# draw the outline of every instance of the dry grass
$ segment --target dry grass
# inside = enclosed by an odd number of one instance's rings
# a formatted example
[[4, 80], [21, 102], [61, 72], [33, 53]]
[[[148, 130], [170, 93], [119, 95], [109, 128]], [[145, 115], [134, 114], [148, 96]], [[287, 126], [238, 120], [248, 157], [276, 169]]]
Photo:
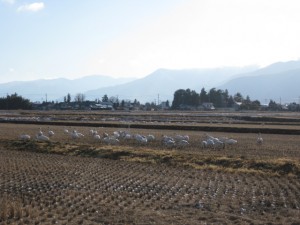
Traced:
[[[138, 145], [133, 141], [121, 141], [120, 145], [115, 146], [107, 145], [101, 142], [94, 140], [89, 134], [89, 127], [72, 127], [72, 129], [76, 129], [85, 134], [85, 137], [80, 140], [71, 140], [70, 137], [63, 133], [63, 127], [58, 126], [50, 128], [55, 131], [55, 135], [50, 142], [24, 141], [17, 140], [18, 135], [22, 133], [27, 133], [33, 136], [38, 131], [40, 126], [46, 132], [49, 126], [24, 125], [4, 124], [2, 131], [5, 130], [5, 139], [0, 139], [0, 143], [7, 148], [29, 151], [70, 155], [90, 156], [95, 157], [124, 160], [125, 161], [135, 161], [151, 163], [162, 163], [174, 166], [191, 166], [195, 168], [199, 168], [208, 167], [220, 170], [224, 169], [237, 172], [256, 171], [271, 174], [288, 174], [300, 177], [300, 153], [298, 149], [300, 142], [298, 136], [292, 135], [283, 135], [263, 134], [265, 142], [262, 146], [256, 145], [256, 134], [210, 133], [212, 135], [218, 137], [222, 137], [226, 136], [238, 140], [237, 146], [228, 146], [222, 151], [201, 148], [200, 141], [203, 137], [204, 132], [192, 131], [184, 131], [180, 132], [165, 130], [152, 130], [130, 129], [130, 133], [153, 134], [157, 137], [157, 140], [144, 146]], [[162, 145], [160, 139], [162, 134], [173, 136], [177, 134], [188, 134], [190, 137], [190, 146], [183, 148], [167, 148]], [[111, 133], [117, 128], [97, 128], [100, 133], [104, 132]]]
[[[50, 142], [21, 141], [17, 138], [22, 132], [34, 136], [40, 127], [46, 132], [49, 125], [1, 124], [0, 133], [0, 224], [264, 224], [268, 223], [281, 224], [299, 224], [300, 204], [300, 195], [299, 170], [300, 166], [299, 136], [291, 135], [263, 134], [265, 142], [261, 147], [256, 145], [256, 134], [209, 132], [213, 136], [219, 137], [226, 136], [238, 140], [237, 146], [228, 146], [222, 151], [201, 149], [200, 145], [204, 132], [197, 131], [148, 130], [127, 128], [131, 133], [154, 134], [157, 140], [145, 146], [130, 142], [123, 141], [117, 146], [108, 145], [94, 140], [88, 135], [90, 127], [75, 126], [67, 129], [75, 129], [87, 135], [80, 140], [73, 140], [63, 133], [63, 126], [49, 126], [55, 133]], [[161, 134], [173, 136], [177, 133], [190, 135], [190, 145], [186, 148], [165, 148], [160, 141]], [[111, 133], [124, 128], [107, 128], [97, 127], [98, 132]], [[96, 114], [89, 117], [100, 116]]]
[[0, 223], [13, 224], [28, 220], [32, 225], [32, 221], [42, 224], [56, 223], [63, 224], [158, 224], [197, 224], [201, 221], [209, 223], [219, 223], [258, 224], [273, 221], [277, 223], [288, 224], [292, 222], [300, 222], [298, 218], [300, 206], [299, 180], [288, 176], [268, 176], [264, 174], [234, 173], [203, 168], [199, 170], [191, 168], [174, 167], [163, 164], [151, 164], [87, 157], [66, 156], [6, 150], [0, 150], [0, 168], [2, 172], [2, 177], [0, 184], [2, 211]]

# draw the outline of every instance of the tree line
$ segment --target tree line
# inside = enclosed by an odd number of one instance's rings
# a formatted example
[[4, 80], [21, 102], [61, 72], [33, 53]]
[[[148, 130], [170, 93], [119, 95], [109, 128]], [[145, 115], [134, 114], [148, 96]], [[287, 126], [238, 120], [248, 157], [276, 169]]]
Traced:
[[240, 103], [240, 109], [254, 110], [260, 108], [260, 102], [257, 100], [252, 101], [249, 96], [244, 97], [239, 92], [234, 95], [229, 95], [228, 89], [224, 90], [212, 88], [208, 91], [205, 90], [205, 88], [202, 88], [199, 94], [195, 90], [187, 89], [186, 90], [182, 89], [175, 91], [171, 108], [174, 109], [180, 109], [186, 106], [195, 107], [195, 108], [200, 106], [204, 103], [212, 103], [216, 108], [220, 108], [233, 107], [235, 103]]
[[13, 93], [15, 94], [8, 95], [5, 97], [1, 97], [0, 100], [0, 109], [12, 110], [23, 109], [32, 109], [32, 104], [29, 99], [24, 99], [21, 95], [20, 97], [17, 93]]
[[[215, 108], [223, 108], [232, 107], [237, 104], [239, 109], [244, 110], [255, 110], [259, 109], [261, 105], [259, 101], [257, 100], [252, 101], [248, 95], [244, 98], [242, 94], [238, 92], [234, 95], [230, 95], [227, 90], [212, 88], [208, 91], [202, 88], [199, 94], [195, 90], [187, 89], [179, 89], [175, 91], [172, 103], [170, 109], [176, 110], [180, 109], [191, 108], [196, 109], [204, 103], [212, 103]], [[58, 105], [57, 109], [62, 104], [70, 105], [71, 102], [83, 107], [78, 107], [81, 109], [88, 105], [103, 102], [108, 102], [112, 103], [114, 109], [123, 109], [129, 106], [146, 110], [159, 109], [159, 106], [154, 102], [142, 104], [136, 99], [132, 102], [129, 100], [120, 100], [115, 96], [110, 97], [106, 94], [100, 99], [95, 99], [95, 101], [87, 101], [84, 94], [79, 93], [75, 95], [73, 99], [71, 99], [71, 94], [68, 93], [64, 98], [63, 102], [44, 102], [40, 105], [45, 106], [49, 104]], [[26, 99], [16, 93], [0, 98], [0, 110], [13, 110], [22, 109], [29, 110], [34, 108], [32, 102], [28, 99]], [[268, 110], [283, 110], [282, 106], [271, 99], [268, 106]], [[300, 107], [299, 104], [293, 103], [289, 105], [288, 110], [295, 111], [300, 111]], [[169, 109], [169, 102], [167, 99], [165, 106]]]

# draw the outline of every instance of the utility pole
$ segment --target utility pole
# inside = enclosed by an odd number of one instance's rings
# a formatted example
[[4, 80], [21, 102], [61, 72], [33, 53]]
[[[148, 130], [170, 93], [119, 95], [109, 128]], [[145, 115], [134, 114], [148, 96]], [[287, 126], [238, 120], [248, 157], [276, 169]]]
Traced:
[[46, 99], [46, 104], [47, 102], [47, 92], [45, 95]]
[[8, 97], [8, 93], [7, 92], [6, 99], [6, 105], [8, 111], [9, 108]]
[[280, 106], [281, 104], [281, 96], [280, 98]]
[[158, 93], [158, 98], [157, 105], [159, 105], [159, 95]]

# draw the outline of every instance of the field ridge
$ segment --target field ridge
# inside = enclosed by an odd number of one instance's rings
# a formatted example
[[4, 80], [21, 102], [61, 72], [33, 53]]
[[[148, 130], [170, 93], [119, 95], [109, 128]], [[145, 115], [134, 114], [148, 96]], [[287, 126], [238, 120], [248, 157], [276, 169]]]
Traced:
[[132, 161], [144, 163], [164, 164], [171, 166], [191, 167], [197, 169], [210, 169], [214, 170], [238, 173], [260, 173], [279, 176], [280, 175], [286, 175], [300, 177], [300, 164], [295, 160], [283, 158], [269, 159], [248, 159], [244, 156], [237, 157], [223, 156], [204, 156], [186, 153], [187, 152], [174, 152], [170, 150], [155, 149], [151, 149], [144, 147], [135, 148], [127, 146], [104, 146], [98, 147], [81, 144], [67, 144], [56, 142], [44, 142], [16, 140], [12, 141], [6, 141], [2, 140], [2, 146], [13, 150], [37, 152], [50, 154], [75, 155], [85, 157], [92, 157], [126, 161]]

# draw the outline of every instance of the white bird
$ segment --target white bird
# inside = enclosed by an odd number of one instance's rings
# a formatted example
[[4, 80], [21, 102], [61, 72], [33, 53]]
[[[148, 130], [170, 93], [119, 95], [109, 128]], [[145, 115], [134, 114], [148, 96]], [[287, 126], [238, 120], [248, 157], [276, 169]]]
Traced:
[[163, 143], [169, 141], [175, 142], [175, 140], [171, 137], [164, 135], [162, 135], [162, 141]]
[[110, 144], [114, 145], [119, 144], [119, 140], [114, 138], [110, 140]]
[[209, 139], [213, 139], [215, 138], [211, 136], [206, 133], [204, 133], [204, 138]]
[[40, 126], [39, 131], [37, 135], [43, 135], [43, 133], [41, 128]]
[[189, 139], [190, 139], [188, 135], [184, 135], [183, 138], [184, 136], [184, 140], [189, 141]]
[[262, 145], [263, 143], [263, 138], [261, 137], [261, 133], [259, 133], [258, 136], [256, 143], [259, 145]]
[[118, 139], [119, 137], [120, 139], [120, 135], [119, 131], [114, 131], [113, 134], [114, 137]]
[[21, 134], [19, 137], [20, 140], [30, 140], [31, 136], [30, 138], [30, 135], [25, 134]]
[[73, 139], [77, 139], [80, 138], [80, 137], [77, 132], [76, 130], [73, 130], [71, 134], [71, 138]]
[[225, 147], [225, 143], [217, 139], [215, 139], [214, 142], [214, 148], [217, 149], [224, 149]]
[[109, 144], [110, 142], [110, 138], [108, 137], [104, 137], [103, 140], [104, 143]]
[[174, 147], [176, 144], [174, 140], [169, 139], [163, 142], [163, 144], [167, 147]]
[[37, 140], [42, 141], [49, 141], [50, 139], [50, 138], [42, 134], [41, 135], [37, 134], [36, 137]]
[[233, 145], [237, 144], [237, 140], [233, 139], [228, 139], [224, 141], [224, 143], [229, 145]]
[[155, 140], [155, 136], [151, 134], [149, 134], [146, 136], [148, 142], [149, 141], [154, 141]]
[[207, 145], [206, 143], [206, 146], [210, 148], [214, 148], [215, 147], [215, 143], [214, 143], [213, 139], [210, 139], [206, 140]]
[[185, 147], [189, 145], [189, 142], [186, 140], [181, 140], [177, 143], [178, 147]]
[[125, 131], [119, 131], [120, 137], [120, 138], [124, 139], [128, 139], [126, 140], [131, 139], [131, 136], [129, 132]]
[[208, 139], [206, 140], [209, 148], [210, 147], [211, 147], [215, 149], [224, 149], [225, 147], [225, 143], [217, 138], [214, 137], [207, 134], [203, 135]]
[[126, 136], [122, 137], [124, 138], [122, 139], [129, 140], [132, 138], [132, 135], [128, 133], [124, 135]]
[[64, 128], [64, 132], [65, 134], [69, 134], [69, 132], [67, 128]]
[[228, 145], [233, 145], [237, 144], [237, 140], [225, 137], [222, 137], [218, 138], [218, 139]]
[[84, 137], [84, 134], [81, 133], [76, 131], [78, 136], [81, 138], [82, 137]]
[[50, 128], [48, 128], [48, 134], [51, 138], [54, 134], [54, 131], [50, 130]]
[[139, 134], [136, 134], [135, 137], [135, 139], [138, 143], [143, 144], [147, 144], [148, 140], [147, 137], [144, 136]]
[[94, 136], [92, 135], [97, 135], [98, 134], [97, 130], [95, 130], [91, 129], [90, 132], [91, 135]]
[[187, 135], [177, 135], [173, 138], [177, 141], [181, 141], [182, 140], [189, 141], [189, 136]]
[[113, 136], [111, 137], [105, 137], [103, 138], [103, 142], [107, 143], [105, 144], [110, 144], [114, 145], [119, 144], [119, 140]]
[[208, 146], [208, 145], [207, 141], [203, 140], [201, 143], [201, 147], [203, 148], [207, 148]]
[[93, 136], [94, 139], [97, 140], [101, 140], [101, 136], [98, 134], [96, 132]]
[[182, 135], [175, 135], [174, 139], [175, 141], [179, 141], [184, 139]]

